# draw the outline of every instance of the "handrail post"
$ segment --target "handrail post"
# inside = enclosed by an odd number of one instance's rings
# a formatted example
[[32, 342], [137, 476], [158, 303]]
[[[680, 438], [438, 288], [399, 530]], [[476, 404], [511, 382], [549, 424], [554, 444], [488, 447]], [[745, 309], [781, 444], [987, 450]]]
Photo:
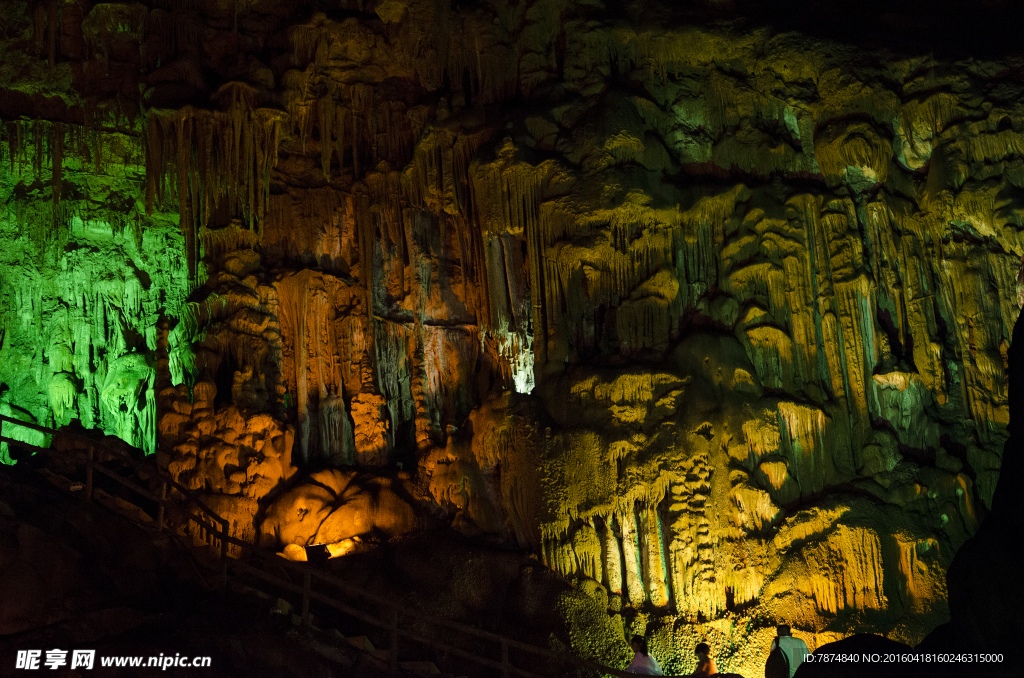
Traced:
[[167, 484], [166, 480], [162, 480], [161, 485], [160, 501], [157, 514], [157, 529], [158, 533], [162, 533], [164, 531], [165, 523], [165, 504], [167, 497]]
[[311, 585], [311, 575], [308, 569], [305, 569], [303, 579], [303, 593], [301, 609], [301, 624], [303, 629], [309, 629], [310, 625], [309, 616], [309, 605]]
[[398, 671], [398, 645], [399, 641], [398, 626], [398, 612], [397, 608], [392, 608], [390, 631], [390, 644], [388, 660], [388, 667], [391, 675], [397, 675]]
[[502, 674], [502, 678], [509, 678], [509, 653], [507, 640], [503, 637], [501, 641], [501, 652]]
[[228, 543], [227, 539], [228, 533], [228, 520], [221, 518], [221, 550], [220, 548], [221, 565], [222, 589], [226, 591], [227, 587], [228, 553]]
[[89, 445], [87, 454], [86, 473], [85, 496], [87, 501], [92, 501], [93, 497], [93, 474], [94, 452], [94, 445]]

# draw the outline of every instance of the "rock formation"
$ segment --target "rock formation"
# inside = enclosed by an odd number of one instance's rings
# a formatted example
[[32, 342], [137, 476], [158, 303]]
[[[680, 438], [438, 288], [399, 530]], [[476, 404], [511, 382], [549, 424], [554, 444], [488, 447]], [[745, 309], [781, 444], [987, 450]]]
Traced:
[[[813, 647], [858, 631], [882, 632], [913, 645], [948, 617], [945, 571], [994, 503], [1009, 418], [1005, 371], [1017, 309], [1011, 292], [1024, 245], [1024, 91], [1017, 61], [1001, 56], [957, 60], [911, 44], [885, 51], [777, 27], [714, 23], [743, 13], [731, 3], [631, 3], [620, 11], [576, 0], [464, 3], [399, 0], [99, 3], [70, 1], [6, 6], [0, 112], [0, 407], [40, 423], [102, 429], [148, 452], [231, 519], [237, 535], [282, 546], [412, 530], [414, 510], [442, 517], [465, 535], [488, 535], [529, 550], [580, 587], [561, 603], [580, 651], [616, 657], [630, 633], [648, 632], [661, 665], [685, 671], [693, 639], [709, 641], [720, 669], [756, 673], [776, 622], [788, 622]], [[589, 637], [577, 627], [596, 614], [612, 620]]]
[[278, 544], [334, 544], [380, 533], [388, 538], [411, 530], [415, 525], [414, 510], [401, 495], [405, 493], [391, 479], [375, 477], [361, 478], [353, 471], [327, 470], [311, 475], [306, 483], [291, 490], [274, 501], [262, 523], [263, 537], [272, 547]]

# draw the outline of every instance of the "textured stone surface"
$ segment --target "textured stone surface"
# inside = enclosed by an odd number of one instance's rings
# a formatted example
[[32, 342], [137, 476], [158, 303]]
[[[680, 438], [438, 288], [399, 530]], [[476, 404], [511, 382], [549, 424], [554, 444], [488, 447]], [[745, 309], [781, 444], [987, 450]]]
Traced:
[[276, 548], [291, 544], [303, 546], [309, 544], [336, 544], [353, 538], [392, 537], [412, 530], [416, 525], [415, 515], [400, 481], [333, 469], [312, 474], [304, 483], [289, 490], [271, 503], [260, 525], [262, 544]]
[[446, 448], [435, 448], [420, 460], [419, 471], [421, 482], [428, 485], [429, 495], [437, 505], [449, 512], [454, 512], [453, 526], [468, 537], [484, 533], [507, 535], [522, 547], [535, 550], [541, 545], [538, 525], [541, 497], [540, 452], [542, 445], [537, 423], [539, 414], [533, 400], [510, 393], [489, 401], [471, 413], [461, 429], [450, 436]]
[[[812, 648], [855, 631], [883, 632], [911, 645], [948, 617], [944, 572], [993, 504], [1009, 416], [1005, 374], [1017, 264], [1024, 251], [1024, 123], [1019, 65], [1012, 57], [952, 59], [908, 43], [896, 53], [766, 28], [685, 20], [657, 3], [634, 3], [618, 11], [572, 0], [443, 5], [425, 1], [337, 3], [328, 13], [270, 0], [255, 3], [63, 4], [58, 18], [12, 5], [5, 51], [2, 157], [0, 381], [5, 410], [57, 425], [76, 419], [154, 451], [171, 470], [238, 518], [239, 534], [257, 535], [256, 515], [268, 508], [284, 545], [319, 537], [298, 515], [329, 515], [357, 473], [373, 470], [382, 484], [402, 467], [412, 493], [465, 534], [487, 534], [534, 550], [550, 568], [583, 584], [560, 608], [577, 628], [603, 609], [612, 621], [601, 633], [572, 632], [579, 651], [616, 657], [630, 633], [649, 632], [658, 661], [673, 670], [688, 670], [693, 640], [708, 640], [720, 669], [756, 674], [776, 622], [790, 622]], [[866, 37], [928, 35], [928, 12], [904, 25], [887, 10]], [[341, 540], [372, 529], [375, 509], [359, 509], [359, 527], [334, 530]], [[703, 3], [693, 17], [733, 17], [733, 3]], [[289, 485], [294, 470], [347, 481]]]

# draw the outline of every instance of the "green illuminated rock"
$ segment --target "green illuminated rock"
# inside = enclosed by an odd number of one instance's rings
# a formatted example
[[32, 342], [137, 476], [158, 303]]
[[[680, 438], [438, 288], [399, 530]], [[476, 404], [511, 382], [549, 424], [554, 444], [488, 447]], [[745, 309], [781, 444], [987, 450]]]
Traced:
[[[77, 418], [85, 427], [101, 429], [151, 453], [156, 446], [155, 357], [157, 326], [160, 322], [174, 323], [181, 317], [188, 290], [180, 232], [173, 214], [164, 213], [148, 217], [140, 212], [144, 175], [138, 164], [142, 150], [137, 139], [127, 134], [79, 131], [43, 122], [8, 124], [3, 146], [5, 162], [0, 165], [0, 313], [3, 319], [0, 343], [0, 382], [4, 399], [29, 413], [36, 423], [60, 427]], [[61, 200], [54, 200], [53, 176], [59, 164]], [[191, 350], [179, 340], [174, 352]]]

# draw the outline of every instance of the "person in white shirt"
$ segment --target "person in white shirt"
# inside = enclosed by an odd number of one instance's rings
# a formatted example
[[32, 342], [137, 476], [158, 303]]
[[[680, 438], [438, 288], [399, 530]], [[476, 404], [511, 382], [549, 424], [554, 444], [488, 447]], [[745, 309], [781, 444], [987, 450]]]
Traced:
[[808, 648], [804, 641], [791, 635], [791, 630], [789, 625], [779, 625], [777, 628], [777, 637], [772, 641], [771, 651], [779, 648], [786, 658], [788, 666], [788, 678], [792, 678], [805, 657], [809, 652]]
[[654, 675], [661, 676], [665, 675], [656, 660], [648, 654], [647, 640], [641, 636], [634, 636], [631, 641], [631, 646], [635, 654], [631, 663], [627, 666], [625, 670], [632, 673], [646, 675]]

